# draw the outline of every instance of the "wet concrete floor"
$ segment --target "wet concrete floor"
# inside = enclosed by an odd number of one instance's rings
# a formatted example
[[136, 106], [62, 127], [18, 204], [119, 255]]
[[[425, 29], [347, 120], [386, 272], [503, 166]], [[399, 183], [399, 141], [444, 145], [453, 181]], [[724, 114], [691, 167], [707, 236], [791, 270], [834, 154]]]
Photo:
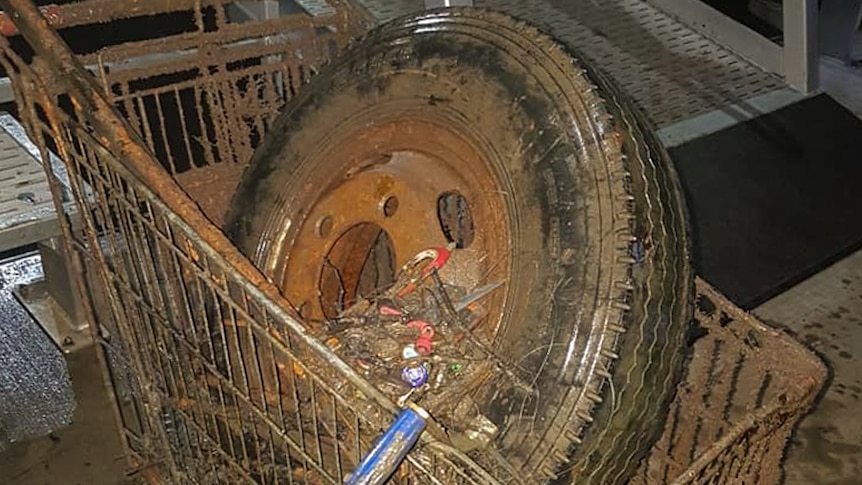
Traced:
[[754, 310], [754, 314], [767, 323], [786, 328], [824, 359], [831, 371], [831, 379], [816, 409], [801, 423], [793, 440], [785, 463], [786, 485], [819, 484], [846, 485], [862, 483], [862, 380], [862, 283], [862, 252], [858, 252]]

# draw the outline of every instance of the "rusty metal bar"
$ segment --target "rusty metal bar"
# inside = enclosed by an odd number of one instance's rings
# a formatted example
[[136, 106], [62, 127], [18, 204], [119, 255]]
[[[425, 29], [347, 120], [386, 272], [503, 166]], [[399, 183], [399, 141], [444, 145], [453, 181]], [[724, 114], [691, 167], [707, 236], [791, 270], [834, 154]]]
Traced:
[[[50, 5], [39, 8], [48, 19], [50, 25], [56, 28], [66, 28], [98, 22], [107, 22], [115, 20], [193, 9], [197, 6], [209, 6], [224, 2], [224, 0], [128, 0], [120, 3], [114, 0], [89, 0], [61, 5]], [[15, 24], [10, 21], [10, 17], [6, 12], [14, 10], [4, 6], [4, 12], [0, 12], [0, 35], [11, 36], [21, 34]]]
[[[230, 0], [127, 0], [120, 2], [113, 0], [86, 0], [61, 5], [53, 4], [39, 7], [40, 12], [46, 17], [53, 28], [60, 29], [96, 23], [106, 23], [111, 21], [193, 10], [209, 7], [223, 6], [234, 2]], [[10, 10], [0, 11], [0, 35], [8, 37], [21, 34], [10, 15], [5, 12]], [[326, 17], [311, 17], [304, 21], [307, 23], [324, 25]], [[365, 18], [369, 18], [368, 14], [357, 8], [353, 9]]]
[[[171, 48], [177, 51], [176, 56], [189, 55], [202, 44], [206, 45], [208, 40], [213, 43], [217, 42], [222, 44], [229, 43], [239, 44], [245, 40], [263, 35], [277, 36], [283, 34], [287, 31], [329, 26], [325, 19], [314, 19], [299, 15], [293, 15], [288, 17], [260, 23], [252, 34], [244, 24], [228, 24], [224, 26], [220, 26], [218, 32], [197, 32], [177, 34], [172, 37]], [[97, 54], [90, 54], [82, 57], [82, 61], [86, 64], [99, 62], [112, 63], [127, 62], [132, 59], [146, 56], [164, 46], [164, 40], [160, 38], [154, 38], [131, 43], [112, 46]]]

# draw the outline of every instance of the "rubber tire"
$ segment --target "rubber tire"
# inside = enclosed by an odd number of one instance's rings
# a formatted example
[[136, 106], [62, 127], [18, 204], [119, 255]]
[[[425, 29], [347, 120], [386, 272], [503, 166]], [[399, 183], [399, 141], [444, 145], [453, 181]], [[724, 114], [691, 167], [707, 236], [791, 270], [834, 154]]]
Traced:
[[[607, 484], [626, 482], [659, 433], [687, 356], [687, 332], [692, 315], [693, 288], [686, 213], [678, 179], [667, 155], [640, 114], [604, 76], [533, 27], [498, 13], [469, 9], [448, 9], [399, 18], [370, 32], [312, 79], [284, 109], [258, 148], [233, 201], [226, 231], [240, 249], [262, 268], [272, 267], [268, 257], [288, 217], [304, 208], [291, 206], [291, 195], [308, 167], [304, 163], [339, 130], [339, 121], [352, 116], [374, 121], [375, 112], [392, 103], [434, 110], [472, 136], [480, 137], [495, 153], [513, 212], [513, 302], [522, 303], [511, 315], [523, 324], [511, 326], [498, 351], [509, 359], [527, 358], [521, 365], [537, 377], [542, 398], [530, 402], [537, 410], [533, 427], [512, 426], [504, 453], [526, 483], [557, 480]], [[497, 395], [492, 411], [509, 406], [497, 419], [511, 419], [513, 405]], [[284, 275], [268, 274], [278, 282]]]

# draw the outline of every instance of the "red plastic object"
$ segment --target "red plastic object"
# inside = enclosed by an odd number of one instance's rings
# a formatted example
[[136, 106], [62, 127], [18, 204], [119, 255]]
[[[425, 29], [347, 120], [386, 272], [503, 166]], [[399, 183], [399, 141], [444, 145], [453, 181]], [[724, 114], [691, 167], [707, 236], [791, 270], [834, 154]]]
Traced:
[[421, 355], [426, 356], [431, 354], [433, 349], [433, 338], [435, 334], [434, 326], [427, 322], [419, 320], [408, 322], [407, 326], [418, 329], [420, 331], [420, 335], [417, 339], [415, 345], [416, 351]]
[[439, 270], [447, 263], [451, 255], [449, 249], [441, 247], [433, 247], [422, 251], [415, 255], [404, 267], [404, 271], [408, 271], [425, 260], [431, 260], [423, 269], [419, 277], [412, 279], [405, 288], [398, 292], [396, 296], [403, 297], [416, 289], [416, 284], [429, 276], [433, 270]]

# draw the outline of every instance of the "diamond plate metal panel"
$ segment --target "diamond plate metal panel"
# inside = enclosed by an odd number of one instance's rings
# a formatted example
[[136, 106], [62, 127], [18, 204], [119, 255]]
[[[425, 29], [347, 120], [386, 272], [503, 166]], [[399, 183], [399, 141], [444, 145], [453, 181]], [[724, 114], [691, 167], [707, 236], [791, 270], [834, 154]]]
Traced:
[[[0, 374], [0, 451], [5, 450], [9, 445], [27, 439], [45, 435], [70, 423], [75, 403], [67, 366], [60, 352], [13, 297], [12, 290], [19, 286], [33, 283], [44, 277], [38, 254], [31, 253], [18, 257], [0, 261], [0, 366], [3, 370]], [[16, 483], [15, 479], [10, 479], [7, 483]]]
[[43, 228], [35, 228], [43, 221], [55, 219], [55, 210], [47, 179], [41, 163], [18, 142], [4, 127], [0, 127], [0, 252], [34, 242], [35, 234], [44, 232]]
[[324, 0], [295, 0], [299, 5], [313, 16], [320, 16], [331, 15], [335, 13], [335, 9], [330, 4]]
[[[786, 86], [780, 79], [737, 56], [654, 7], [639, 0], [475, 0], [476, 7], [499, 10], [537, 25], [590, 59], [611, 76], [647, 113], [656, 125], [663, 127], [696, 115], [737, 104], [745, 105], [745, 100]], [[360, 0], [380, 22], [424, 8], [422, 0]]]
[[424, 0], [358, 0], [358, 3], [362, 4], [377, 21], [382, 23], [393, 19], [397, 17], [421, 10], [425, 8]]

